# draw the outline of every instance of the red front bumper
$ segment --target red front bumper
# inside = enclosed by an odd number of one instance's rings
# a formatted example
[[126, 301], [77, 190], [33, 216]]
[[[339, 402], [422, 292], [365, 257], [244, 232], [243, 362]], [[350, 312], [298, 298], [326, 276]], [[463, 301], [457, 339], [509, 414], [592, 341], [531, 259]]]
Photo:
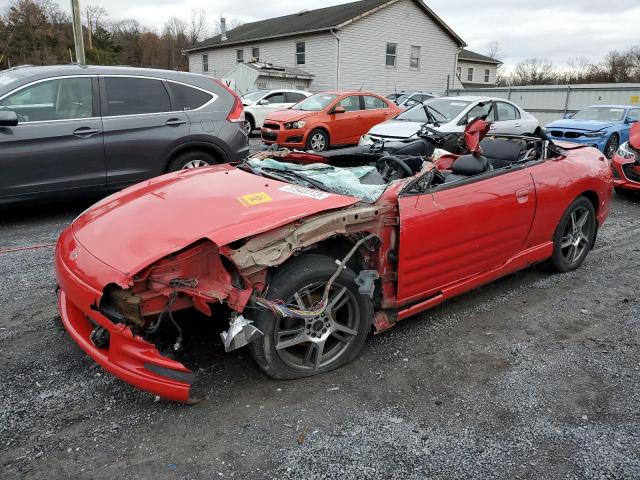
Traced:
[[261, 128], [261, 137], [264, 143], [269, 145], [273, 144], [277, 144], [284, 147], [293, 148], [305, 148], [305, 143], [306, 129], [284, 129], [284, 125], [280, 125], [280, 129]]
[[626, 160], [616, 155], [612, 159], [611, 165], [614, 173], [614, 186], [619, 189], [623, 189], [636, 191], [640, 191], [640, 166], [634, 164], [634, 160]]
[[[184, 365], [162, 356], [154, 345], [133, 334], [128, 326], [116, 324], [90, 307], [99, 303], [102, 292], [88, 282], [115, 275], [111, 269], [77, 245], [69, 228], [62, 235], [56, 248], [55, 263], [57, 280], [60, 288], [58, 295], [59, 309], [63, 324], [74, 341], [92, 358], [106, 370], [122, 380], [137, 387], [167, 399], [182, 402], [188, 402], [190, 389], [194, 376]], [[110, 339], [108, 347], [102, 348], [95, 347], [90, 339], [91, 332], [97, 324], [109, 331]], [[86, 272], [86, 280], [78, 273], [82, 270]]]

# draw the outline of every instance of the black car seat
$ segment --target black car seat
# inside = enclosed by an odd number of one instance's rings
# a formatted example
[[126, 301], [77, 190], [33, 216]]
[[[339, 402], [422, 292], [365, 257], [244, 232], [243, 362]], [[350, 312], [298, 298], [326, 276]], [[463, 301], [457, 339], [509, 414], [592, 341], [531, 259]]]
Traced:
[[520, 160], [527, 149], [527, 145], [526, 141], [519, 139], [491, 138], [486, 138], [481, 141], [480, 145], [483, 153], [494, 169], [503, 168], [511, 164]]
[[486, 157], [481, 155], [463, 155], [456, 159], [450, 168], [451, 172], [446, 175], [445, 184], [463, 179], [489, 171], [493, 169]]

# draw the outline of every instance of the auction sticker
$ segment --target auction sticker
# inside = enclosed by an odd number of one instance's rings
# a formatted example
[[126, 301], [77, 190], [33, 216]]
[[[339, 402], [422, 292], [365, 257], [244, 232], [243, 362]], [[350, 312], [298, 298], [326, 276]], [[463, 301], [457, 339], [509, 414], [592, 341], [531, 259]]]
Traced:
[[252, 206], [260, 204], [265, 203], [271, 202], [273, 199], [267, 193], [263, 192], [257, 192], [255, 193], [248, 194], [238, 197], [237, 198], [239, 202], [245, 206]]
[[282, 187], [278, 189], [285, 192], [316, 199], [321, 200], [326, 199], [332, 195], [329, 193], [319, 191], [300, 186], [290, 185]]

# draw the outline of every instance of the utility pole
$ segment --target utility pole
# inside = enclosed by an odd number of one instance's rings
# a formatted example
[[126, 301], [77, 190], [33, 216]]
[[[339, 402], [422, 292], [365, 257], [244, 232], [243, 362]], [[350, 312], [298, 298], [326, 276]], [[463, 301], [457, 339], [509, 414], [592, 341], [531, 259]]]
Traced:
[[71, 0], [73, 28], [73, 32], [75, 45], [76, 62], [81, 65], [85, 65], [86, 63], [82, 27], [82, 23], [79, 2], [79, 0]]

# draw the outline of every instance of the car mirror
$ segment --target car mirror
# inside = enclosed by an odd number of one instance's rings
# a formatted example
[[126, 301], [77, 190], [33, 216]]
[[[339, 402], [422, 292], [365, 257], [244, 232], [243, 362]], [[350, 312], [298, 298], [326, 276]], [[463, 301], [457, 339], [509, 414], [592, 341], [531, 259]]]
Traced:
[[626, 124], [631, 124], [640, 121], [640, 119], [633, 117], [627, 117], [625, 121]]
[[343, 107], [341, 106], [337, 106], [333, 108], [330, 113], [335, 114], [345, 113], [346, 111], [347, 110]]
[[265, 99], [263, 99], [258, 102], [258, 105], [260, 105], [264, 106], [269, 104], [269, 101]]
[[0, 111], [0, 127], [10, 127], [18, 125], [18, 118], [17, 114], [13, 111], [6, 110], [8, 111]]
[[572, 113], [565, 113], [564, 118], [565, 119], [569, 119], [573, 117], [575, 115]]

